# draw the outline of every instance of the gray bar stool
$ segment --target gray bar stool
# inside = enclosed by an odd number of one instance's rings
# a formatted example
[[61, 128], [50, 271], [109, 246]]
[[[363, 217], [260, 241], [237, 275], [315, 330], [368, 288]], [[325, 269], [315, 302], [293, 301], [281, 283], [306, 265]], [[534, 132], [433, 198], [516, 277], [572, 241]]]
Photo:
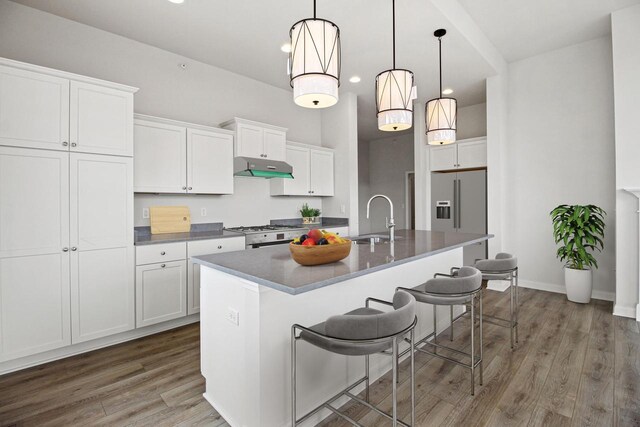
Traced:
[[[297, 324], [292, 326], [291, 354], [292, 418], [292, 425], [295, 426], [304, 421], [321, 409], [325, 407], [357, 427], [361, 425], [332, 406], [332, 402], [344, 395], [364, 405], [391, 420], [394, 425], [410, 426], [397, 418], [397, 380], [398, 374], [396, 361], [398, 356], [397, 351], [397, 343], [409, 333], [411, 343], [414, 343], [414, 331], [417, 320], [415, 313], [416, 309], [416, 299], [407, 292], [398, 291], [394, 295], [392, 303], [373, 298], [367, 298], [366, 306], [349, 312], [343, 315], [331, 316], [326, 321], [308, 328]], [[296, 346], [300, 339], [330, 352], [350, 356], [365, 356], [365, 376], [300, 418], [296, 414]], [[369, 403], [369, 356], [380, 352], [393, 356], [393, 411], [390, 415]], [[413, 351], [411, 357], [411, 425], [415, 425], [415, 367]], [[369, 307], [370, 301], [394, 307], [394, 311], [385, 312]], [[365, 382], [365, 400], [360, 398], [350, 391]]]
[[[403, 288], [397, 288], [411, 293], [419, 302], [433, 305], [434, 327], [434, 332], [411, 346], [416, 350], [455, 363], [470, 370], [471, 374], [471, 396], [475, 391], [475, 368], [479, 366], [479, 374], [480, 386], [483, 382], [483, 364], [482, 359], [483, 353], [482, 316], [482, 273], [474, 267], [463, 267], [458, 269], [456, 275], [450, 275], [438, 273], [425, 283], [411, 289]], [[471, 316], [471, 349], [469, 354], [437, 343], [437, 324], [436, 307], [442, 305], [449, 306], [470, 304]], [[480, 313], [479, 322], [479, 356], [476, 356], [476, 336], [475, 332], [476, 326], [475, 315], [476, 299]], [[468, 363], [436, 353], [440, 348], [470, 359]], [[424, 344], [433, 347], [433, 351], [420, 347]], [[429, 341], [432, 336], [433, 340]]]
[[[518, 275], [517, 258], [508, 253], [498, 253], [494, 259], [476, 260], [474, 267], [482, 272], [482, 287], [486, 288], [489, 280], [502, 280], [510, 282], [509, 288], [510, 294], [510, 318], [506, 319], [485, 314], [484, 317], [486, 321], [501, 326], [506, 327], [510, 329], [510, 342], [512, 350], [518, 341], [518, 314], [519, 310], [518, 293]], [[451, 273], [455, 275], [459, 268], [452, 268]], [[453, 323], [451, 329], [451, 336], [453, 336]]]

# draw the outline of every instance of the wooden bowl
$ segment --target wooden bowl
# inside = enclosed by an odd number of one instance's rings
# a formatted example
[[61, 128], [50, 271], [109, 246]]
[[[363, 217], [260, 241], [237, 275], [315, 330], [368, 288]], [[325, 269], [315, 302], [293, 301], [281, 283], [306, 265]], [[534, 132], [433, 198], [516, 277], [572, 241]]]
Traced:
[[327, 264], [339, 261], [347, 257], [350, 253], [352, 244], [351, 239], [344, 243], [310, 246], [296, 245], [290, 242], [289, 246], [292, 257], [296, 262], [304, 266], [309, 266]]

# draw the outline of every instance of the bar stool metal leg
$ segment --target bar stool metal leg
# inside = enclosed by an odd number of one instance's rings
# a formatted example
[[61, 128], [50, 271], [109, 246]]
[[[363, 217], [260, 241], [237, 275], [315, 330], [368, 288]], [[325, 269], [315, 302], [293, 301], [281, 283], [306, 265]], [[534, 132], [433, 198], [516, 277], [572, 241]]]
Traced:
[[[433, 325], [434, 329], [433, 342], [435, 345], [437, 342], [437, 334], [438, 336], [437, 327], [437, 315], [436, 310], [437, 312], [437, 306], [433, 305]], [[434, 346], [434, 353], [438, 354], [437, 353], [437, 347]]]
[[471, 317], [470, 321], [471, 325], [471, 362], [470, 366], [471, 374], [471, 394], [473, 397], [475, 390], [475, 342], [474, 338], [475, 332], [475, 294], [471, 300]]
[[483, 291], [480, 291], [479, 296], [479, 335], [480, 353], [479, 376], [479, 383], [482, 387], [483, 383]]
[[514, 347], [514, 294], [513, 277], [514, 276], [510, 275], [510, 283], [509, 287], [510, 293], [510, 342], [511, 348], [513, 351]]
[[450, 308], [450, 341], [453, 341], [454, 337], [453, 327], [454, 323], [453, 309], [453, 305], [451, 305]]
[[394, 361], [393, 365], [392, 382], [392, 396], [393, 402], [392, 415], [393, 427], [397, 427], [397, 390], [398, 368], [397, 362], [398, 356], [398, 345], [397, 338], [393, 338], [392, 352], [392, 356]]
[[370, 402], [370, 396], [369, 392], [370, 388], [370, 382], [369, 355], [365, 355], [365, 375], [366, 379], [365, 384], [365, 398], [366, 402]]
[[291, 338], [291, 394], [292, 398], [291, 402], [292, 408], [292, 426], [296, 426], [297, 415], [296, 414], [296, 344], [295, 329], [296, 328], [292, 327]]
[[517, 269], [516, 269], [513, 274], [515, 275], [515, 291], [516, 311], [515, 318], [516, 322], [515, 331], [515, 340], [517, 344], [519, 342], [518, 337], [518, 331], [519, 321], [518, 317], [519, 311], [519, 298], [518, 293], [519, 295], [518, 278], [518, 273]]
[[411, 426], [415, 426], [415, 365], [415, 352], [414, 348], [415, 342], [415, 331], [416, 330], [412, 329], [410, 335], [411, 345], [410, 349], [411, 377]]

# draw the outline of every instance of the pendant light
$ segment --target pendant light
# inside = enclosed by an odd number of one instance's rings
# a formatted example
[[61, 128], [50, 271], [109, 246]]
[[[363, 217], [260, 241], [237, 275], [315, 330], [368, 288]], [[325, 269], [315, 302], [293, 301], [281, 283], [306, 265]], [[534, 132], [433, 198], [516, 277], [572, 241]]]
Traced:
[[393, 68], [382, 72], [376, 76], [376, 102], [378, 125], [379, 130], [384, 131], [399, 131], [408, 129], [412, 127], [413, 111], [413, 101], [416, 97], [416, 89], [414, 86], [414, 73], [408, 70], [396, 68], [395, 27], [395, 0], [392, 0], [393, 38]]
[[442, 66], [441, 39], [446, 33], [446, 29], [439, 29], [434, 32], [434, 36], [438, 38], [439, 48], [439, 64], [440, 70], [439, 97], [428, 101], [425, 107], [425, 114], [427, 141], [429, 145], [444, 145], [456, 142], [457, 116], [457, 99], [446, 97], [442, 97]]
[[340, 30], [335, 24], [327, 20], [316, 18], [316, 1], [313, 0], [313, 18], [306, 19], [296, 22], [290, 30], [291, 50], [289, 57], [289, 67], [290, 83], [293, 90], [294, 103], [307, 108], [327, 108], [337, 103], [339, 98], [338, 93], [341, 63]]

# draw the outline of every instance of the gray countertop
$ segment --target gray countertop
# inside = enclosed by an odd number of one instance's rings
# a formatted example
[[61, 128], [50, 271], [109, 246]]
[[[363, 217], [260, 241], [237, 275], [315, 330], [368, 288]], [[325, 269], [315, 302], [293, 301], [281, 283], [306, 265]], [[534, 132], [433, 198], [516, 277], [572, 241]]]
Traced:
[[244, 234], [236, 232], [227, 231], [222, 228], [222, 223], [211, 223], [209, 224], [192, 224], [191, 231], [192, 232], [159, 234], [150, 234], [150, 227], [135, 227], [134, 245], [139, 246], [144, 245], [202, 240], [237, 237], [244, 238]]
[[336, 263], [310, 267], [297, 264], [291, 257], [288, 245], [284, 245], [220, 254], [192, 257], [193, 262], [225, 272], [261, 285], [292, 294], [299, 294], [353, 278], [454, 249], [487, 240], [494, 235], [447, 232], [400, 230], [396, 232], [396, 240], [393, 246], [394, 257], [390, 257], [391, 243], [380, 243], [375, 245], [372, 252], [371, 244], [353, 245], [350, 256]]

